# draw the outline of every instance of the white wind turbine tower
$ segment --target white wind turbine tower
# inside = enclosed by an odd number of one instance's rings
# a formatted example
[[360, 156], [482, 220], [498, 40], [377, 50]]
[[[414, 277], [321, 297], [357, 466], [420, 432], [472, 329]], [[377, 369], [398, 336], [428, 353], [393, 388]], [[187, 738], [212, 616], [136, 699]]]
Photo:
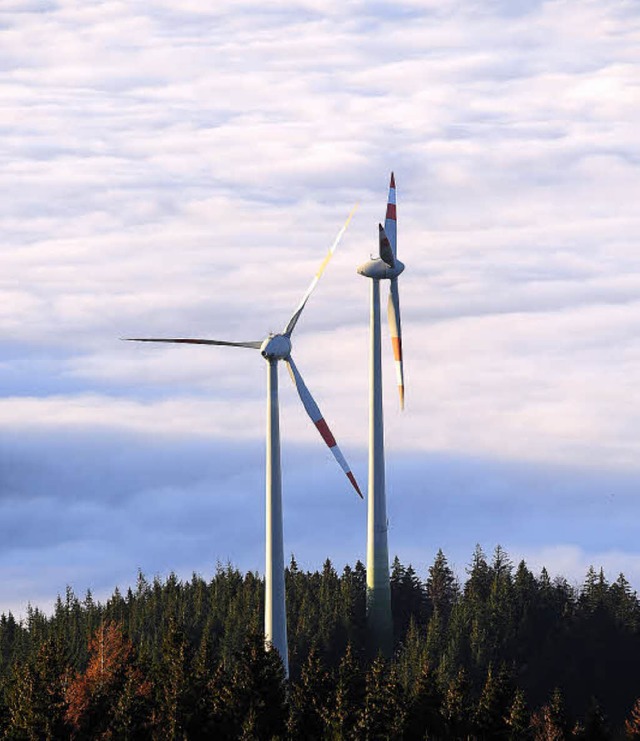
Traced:
[[286, 364], [306, 412], [314, 423], [322, 437], [358, 494], [362, 499], [362, 494], [352, 473], [317, 405], [306, 386], [291, 356], [292, 345], [291, 336], [308, 300], [316, 286], [353, 216], [354, 208], [333, 243], [302, 299], [282, 333], [277, 334], [271, 333], [263, 340], [241, 342], [207, 339], [169, 338], [125, 338], [129, 341], [225, 346], [260, 350], [267, 363], [267, 418], [266, 441], [266, 552], [265, 575], [265, 643], [278, 651], [283, 662], [285, 674], [288, 678], [288, 659], [284, 569], [282, 501], [277, 363], [282, 359]]
[[393, 631], [390, 596], [385, 475], [381, 357], [380, 280], [390, 279], [390, 291], [388, 303], [388, 318], [396, 368], [401, 410], [404, 406], [404, 386], [398, 277], [406, 267], [397, 258], [397, 235], [395, 178], [392, 172], [384, 228], [379, 224], [379, 258], [372, 259], [357, 268], [357, 272], [371, 279], [370, 360], [370, 387], [367, 555], [367, 620], [373, 649], [389, 657], [392, 652]]

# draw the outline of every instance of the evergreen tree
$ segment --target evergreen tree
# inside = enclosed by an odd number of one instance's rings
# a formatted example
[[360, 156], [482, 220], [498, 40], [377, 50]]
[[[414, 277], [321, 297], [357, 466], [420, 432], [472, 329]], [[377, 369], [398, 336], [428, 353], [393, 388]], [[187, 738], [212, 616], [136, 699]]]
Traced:
[[278, 652], [274, 650], [265, 651], [263, 635], [254, 633], [247, 636], [242, 651], [235, 656], [230, 681], [230, 691], [233, 698], [236, 732], [236, 737], [251, 737], [251, 733], [258, 739], [270, 739], [274, 737], [284, 737], [287, 717], [284, 669]]
[[444, 693], [442, 711], [446, 732], [446, 739], [462, 739], [468, 734], [470, 713], [469, 685], [465, 670], [461, 668], [449, 683]]
[[477, 544], [472, 558], [471, 566], [466, 569], [469, 576], [464, 588], [465, 596], [474, 601], [481, 603], [485, 603], [488, 599], [491, 587], [492, 575], [483, 550], [479, 544]]
[[508, 711], [509, 689], [505, 671], [495, 672], [490, 664], [488, 669], [485, 682], [474, 713], [474, 723], [476, 731], [480, 739], [503, 738], [506, 734], [507, 728], [505, 720]]
[[402, 692], [393, 666], [389, 666], [383, 658], [377, 657], [373, 662], [366, 676], [364, 701], [360, 711], [356, 727], [355, 737], [364, 741], [371, 741], [379, 739], [401, 739], [403, 735], [403, 730], [405, 714]]
[[441, 710], [443, 699], [438, 686], [436, 676], [431, 670], [428, 662], [424, 661], [419, 674], [411, 692], [407, 692], [409, 699], [407, 706], [406, 730], [406, 739], [440, 738], [444, 732], [444, 724]]
[[426, 594], [433, 610], [439, 614], [442, 620], [446, 623], [458, 593], [457, 583], [454, 575], [448, 564], [447, 559], [440, 548], [437, 553], [433, 564], [428, 571], [429, 575], [426, 582]]
[[15, 666], [13, 680], [9, 686], [7, 697], [7, 720], [5, 733], [7, 738], [44, 739], [48, 740], [68, 738], [71, 730], [66, 721], [67, 704], [65, 696], [65, 687], [69, 678], [70, 670], [62, 645], [55, 637], [44, 642], [39, 648], [35, 659]]
[[[211, 738], [213, 734], [213, 713], [211, 692], [215, 674], [215, 664], [211, 647], [211, 641], [207, 632], [203, 632], [197, 651], [192, 658], [187, 676], [183, 698], [185, 713], [184, 720], [186, 735], [189, 739], [206, 738]], [[222, 675], [215, 680], [223, 680]]]
[[331, 691], [331, 684], [329, 676], [316, 650], [312, 649], [301, 671], [300, 679], [292, 684], [289, 700], [290, 711], [288, 727], [290, 738], [310, 739], [324, 739], [325, 725], [325, 719], [329, 711], [329, 698]]
[[620, 573], [617, 580], [609, 588], [608, 598], [611, 611], [618, 626], [629, 631], [634, 631], [638, 630], [639, 618], [638, 601], [636, 593], [632, 591], [628, 581], [622, 573]]
[[584, 728], [580, 737], [582, 741], [607, 741], [611, 738], [608, 727], [606, 718], [599, 703], [595, 697], [592, 697], [585, 717]]
[[505, 721], [508, 730], [506, 737], [510, 741], [523, 741], [530, 738], [530, 715], [527, 706], [525, 695], [522, 689], [518, 688], [515, 692], [507, 715]]
[[358, 715], [358, 710], [363, 703], [365, 692], [365, 680], [359, 664], [353, 652], [351, 644], [349, 644], [339, 664], [333, 700], [326, 708], [324, 720], [328, 738], [334, 741], [345, 741], [354, 738]]
[[[161, 649], [153, 669], [153, 685], [155, 690], [153, 723], [155, 728], [154, 736], [172, 741], [183, 737], [188, 714], [188, 693], [186, 672], [187, 666], [186, 643], [183, 631], [177, 624], [175, 617], [171, 615], [163, 632]], [[170, 604], [175, 598], [170, 592], [174, 588], [171, 584], [169, 595]], [[169, 610], [175, 613], [176, 609], [174, 604]]]

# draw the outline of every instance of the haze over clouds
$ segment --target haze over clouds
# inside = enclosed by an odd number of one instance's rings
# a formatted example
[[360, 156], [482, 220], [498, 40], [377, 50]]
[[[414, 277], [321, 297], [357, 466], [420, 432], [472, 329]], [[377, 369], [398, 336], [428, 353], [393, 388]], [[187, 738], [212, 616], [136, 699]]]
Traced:
[[[399, 254], [408, 267], [401, 282], [408, 409], [398, 412], [389, 342], [385, 337], [386, 408], [391, 551], [423, 571], [441, 546], [462, 574], [476, 540], [489, 551], [499, 542], [516, 558], [580, 581], [591, 562], [640, 586], [640, 551], [632, 525], [640, 515], [637, 493], [640, 469], [640, 265], [638, 254], [640, 183], [640, 9], [630, 0], [332, 2], [327, 0], [198, 3], [5, 0], [0, 13], [0, 210], [3, 238], [0, 262], [0, 607], [22, 613], [27, 601], [47, 607], [66, 584], [102, 595], [134, 581], [138, 566], [148, 573], [210, 574], [220, 559], [251, 570], [263, 570], [264, 363], [256, 353], [221, 348], [136, 346], [117, 341], [120, 336], [188, 335], [251, 341], [283, 327], [355, 201], [360, 208], [297, 329], [295, 359], [362, 484], [366, 483], [368, 285], [354, 271], [377, 247], [377, 222], [383, 219], [389, 172], [395, 169], [398, 186]], [[310, 424], [284, 372], [281, 381], [286, 550], [311, 569], [329, 554], [338, 566], [365, 556], [366, 513]]]

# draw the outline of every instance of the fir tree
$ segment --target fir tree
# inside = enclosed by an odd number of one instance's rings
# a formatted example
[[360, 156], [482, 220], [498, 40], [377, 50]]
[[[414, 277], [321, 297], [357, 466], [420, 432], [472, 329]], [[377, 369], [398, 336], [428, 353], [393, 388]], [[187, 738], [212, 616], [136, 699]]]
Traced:
[[441, 710], [443, 699], [438, 687], [436, 678], [427, 661], [423, 661], [421, 670], [411, 692], [407, 692], [409, 699], [407, 710], [406, 729], [406, 739], [440, 738], [444, 732], [444, 724]]
[[460, 669], [451, 680], [445, 690], [442, 707], [442, 713], [448, 738], [453, 739], [465, 738], [469, 730], [470, 707], [469, 694], [469, 683], [464, 669]]
[[426, 594], [433, 610], [439, 614], [441, 619], [446, 623], [458, 593], [457, 584], [454, 574], [448, 565], [447, 559], [440, 548], [437, 553], [433, 564], [428, 571], [428, 577], [426, 583]]
[[373, 662], [366, 676], [364, 701], [357, 721], [355, 737], [364, 741], [371, 741], [379, 739], [401, 739], [403, 734], [404, 719], [405, 713], [402, 693], [394, 668], [389, 666], [383, 658], [378, 657]]
[[8, 689], [6, 710], [7, 718], [5, 734], [7, 738], [44, 739], [48, 740], [68, 738], [71, 730], [65, 719], [67, 708], [65, 688], [69, 679], [70, 671], [63, 647], [55, 637], [46, 641], [40, 646], [35, 659], [15, 666], [13, 677]]
[[508, 711], [507, 703], [509, 698], [509, 690], [505, 672], [495, 672], [490, 664], [488, 669], [485, 682], [474, 713], [474, 725], [480, 739], [489, 739], [503, 737], [506, 733], [505, 717]]
[[236, 731], [237, 736], [249, 737], [253, 733], [257, 739], [269, 739], [283, 736], [286, 729], [286, 695], [284, 669], [277, 651], [264, 649], [264, 637], [260, 634], [249, 634], [246, 639], [242, 651], [235, 656], [230, 681], [231, 695], [234, 699], [234, 708]]
[[325, 709], [324, 720], [328, 738], [337, 741], [345, 741], [354, 737], [356, 724], [358, 719], [358, 710], [363, 703], [365, 691], [365, 680], [359, 664], [354, 655], [351, 644], [349, 644], [339, 664], [333, 700]]
[[592, 697], [589, 704], [585, 718], [584, 729], [580, 737], [582, 741], [608, 741], [610, 736], [606, 718], [598, 701], [595, 697]]
[[[187, 712], [188, 693], [187, 686], [186, 667], [187, 659], [185, 638], [174, 617], [170, 616], [163, 634], [160, 652], [153, 669], [154, 676], [153, 685], [155, 690], [154, 717], [155, 735], [159, 738], [171, 740], [181, 738], [184, 734]], [[169, 591], [169, 602], [176, 598]], [[170, 612], [175, 612], [175, 606], [169, 608]]]
[[331, 688], [330, 678], [316, 650], [312, 648], [302, 669], [299, 680], [292, 684], [289, 701], [290, 711], [288, 727], [291, 738], [307, 739], [311, 740], [324, 738], [325, 722], [329, 708], [329, 699]]
[[508, 728], [506, 738], [510, 741], [523, 741], [530, 738], [530, 715], [528, 711], [524, 691], [518, 687], [515, 692], [507, 715], [505, 718], [505, 723]]

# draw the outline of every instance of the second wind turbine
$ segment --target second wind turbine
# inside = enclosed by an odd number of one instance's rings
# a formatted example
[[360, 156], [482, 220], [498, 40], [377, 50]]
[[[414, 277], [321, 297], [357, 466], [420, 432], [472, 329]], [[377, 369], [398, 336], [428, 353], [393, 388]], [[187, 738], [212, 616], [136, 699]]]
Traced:
[[381, 652], [386, 658], [391, 656], [393, 644], [393, 630], [390, 595], [385, 474], [381, 355], [380, 280], [390, 280], [390, 291], [388, 303], [388, 318], [396, 368], [401, 409], [404, 407], [404, 386], [398, 277], [404, 270], [404, 264], [397, 259], [397, 234], [395, 177], [391, 173], [385, 225], [379, 225], [379, 258], [372, 259], [357, 268], [357, 273], [371, 279], [370, 316], [370, 384], [367, 553], [367, 623], [373, 652]]
[[277, 650], [282, 660], [286, 676], [288, 677], [288, 655], [284, 568], [282, 500], [277, 362], [283, 360], [287, 366], [303, 405], [307, 413], [360, 497], [363, 496], [351, 471], [317, 405], [305, 384], [291, 356], [292, 346], [291, 335], [310, 297], [342, 237], [354, 213], [354, 208], [332, 245], [299, 304], [282, 333], [271, 333], [263, 340], [241, 342], [207, 339], [173, 338], [125, 338], [130, 341], [239, 347], [259, 350], [267, 363], [267, 422], [266, 445], [266, 520], [265, 605], [264, 628], [266, 645]]

